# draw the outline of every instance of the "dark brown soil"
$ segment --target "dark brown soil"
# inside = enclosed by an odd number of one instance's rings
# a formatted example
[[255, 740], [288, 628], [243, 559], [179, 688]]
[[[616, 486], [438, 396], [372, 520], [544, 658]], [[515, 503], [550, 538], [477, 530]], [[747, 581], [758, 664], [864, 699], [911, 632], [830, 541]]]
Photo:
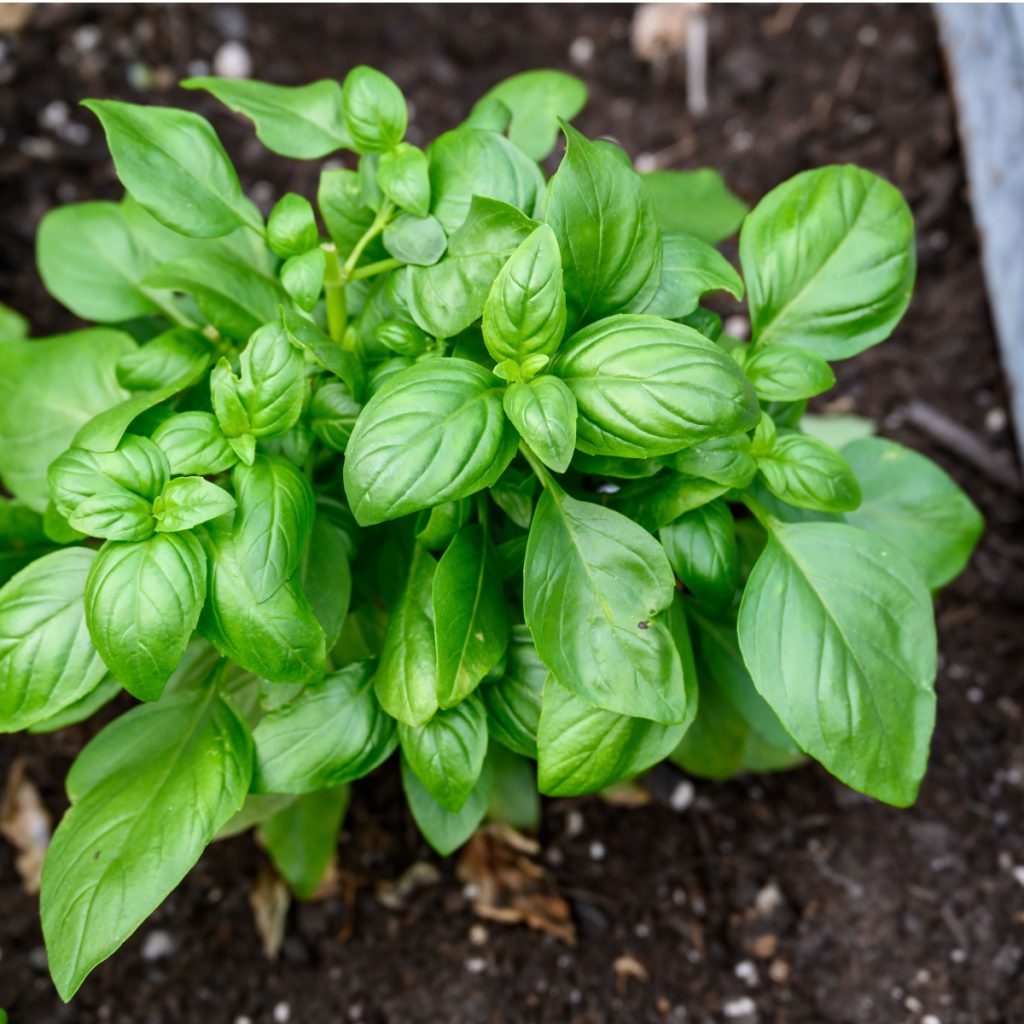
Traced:
[[[1005, 407], [948, 91], [928, 7], [716, 7], [712, 13], [711, 112], [697, 125], [688, 117], [680, 81], [657, 82], [629, 52], [629, 10], [612, 7], [87, 7], [37, 7], [26, 30], [3, 38], [0, 60], [0, 298], [30, 315], [40, 335], [75, 323], [42, 290], [31, 263], [31, 237], [40, 215], [57, 202], [117, 194], [100, 131], [74, 101], [90, 95], [179, 103], [211, 113], [254, 196], [265, 198], [287, 187], [312, 193], [318, 168], [268, 155], [244, 127], [199, 96], [172, 88], [230, 37], [245, 40], [259, 76], [285, 83], [339, 75], [357, 61], [380, 65], [405, 87], [424, 138], [457, 121], [480, 91], [508, 73], [536, 65], [566, 66], [587, 78], [593, 99], [579, 123], [588, 133], [613, 133], [634, 152], [660, 152], [677, 166], [715, 165], [750, 200], [800, 168], [851, 160], [883, 173], [905, 190], [918, 218], [920, 284], [909, 314], [891, 341], [842, 367], [838, 392], [856, 412], [878, 418], [885, 432], [938, 458], [972, 494], [991, 527], [969, 570], [939, 598], [942, 663], [933, 763], [917, 806], [901, 813], [849, 793], [818, 768], [718, 785], [698, 783], [695, 803], [677, 814], [666, 799], [682, 777], [666, 767], [653, 775], [654, 802], [633, 811], [590, 800], [546, 805], [542, 835], [545, 859], [576, 914], [581, 939], [574, 950], [527, 929], [488, 924], [482, 939], [450, 864], [443, 865], [443, 882], [413, 892], [402, 911], [387, 910], [371, 886], [430, 856], [403, 812], [395, 774], [388, 770], [359, 786], [341, 850], [345, 871], [364, 881], [351, 912], [340, 897], [292, 910], [281, 958], [268, 963], [252, 927], [248, 894], [262, 857], [248, 836], [219, 844], [122, 952], [94, 973], [70, 1008], [61, 1007], [47, 979], [34, 899], [22, 894], [8, 846], [0, 844], [0, 1001], [16, 1024], [366, 1021], [370, 1024], [709, 1022], [1005, 1024], [1024, 1021], [1024, 519], [1020, 502], [907, 426], [900, 410], [912, 399], [926, 400], [984, 438], [994, 451], [1009, 449]], [[16, 753], [23, 755], [50, 808], [60, 811], [62, 776], [86, 733], [71, 729], [57, 736], [0, 740], [0, 781]], [[143, 948], [156, 930], [175, 947], [167, 958], [145, 959]], [[616, 978], [615, 960], [633, 956], [647, 977]]]

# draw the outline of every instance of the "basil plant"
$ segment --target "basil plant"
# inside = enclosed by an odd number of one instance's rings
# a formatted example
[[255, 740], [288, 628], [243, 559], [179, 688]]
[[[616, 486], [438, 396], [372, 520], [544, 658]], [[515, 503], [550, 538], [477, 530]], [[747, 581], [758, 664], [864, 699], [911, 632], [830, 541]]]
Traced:
[[[410, 811], [427, 841], [444, 855], [461, 846], [487, 815], [526, 828], [537, 816], [537, 792], [562, 797], [602, 790], [668, 759], [698, 777], [783, 769], [811, 757], [848, 786], [895, 806], [911, 804], [924, 774], [935, 713], [936, 638], [931, 594], [961, 571], [983, 527], [977, 509], [937, 466], [902, 446], [803, 411], [835, 383], [831, 365], [886, 339], [909, 303], [915, 271], [913, 218], [896, 188], [853, 165], [810, 170], [780, 185], [749, 212], [712, 171], [635, 173], [621, 148], [570, 127], [586, 98], [582, 82], [556, 71], [531, 71], [499, 84], [425, 150], [406, 141], [406, 99], [383, 73], [357, 66], [345, 79], [292, 88], [212, 78], [186, 80], [251, 120], [267, 149], [303, 161], [341, 153], [322, 171], [314, 200], [288, 192], [265, 217], [247, 195], [211, 124], [191, 111], [89, 100], [105, 133], [125, 198], [63, 206], [44, 217], [38, 233], [38, 270], [53, 296], [94, 327], [36, 340], [11, 310], [0, 329], [0, 471], [4, 484], [0, 605], [0, 730], [44, 732], [80, 721], [117, 699], [66, 778], [70, 807], [55, 833], [42, 877], [41, 914], [53, 978], [64, 999], [147, 918], [216, 838], [252, 827], [300, 898], [316, 891], [335, 848], [352, 783], [397, 754]], [[702, 299], [718, 291], [748, 301], [751, 340], [730, 337]], [[738, 230], [742, 276], [713, 245]], [[563, 135], [566, 151], [549, 179], [543, 169]]]

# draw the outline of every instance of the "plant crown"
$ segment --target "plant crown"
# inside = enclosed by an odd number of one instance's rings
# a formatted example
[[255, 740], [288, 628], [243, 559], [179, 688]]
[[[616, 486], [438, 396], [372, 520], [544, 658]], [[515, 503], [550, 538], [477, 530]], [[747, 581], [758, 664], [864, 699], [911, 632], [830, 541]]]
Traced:
[[[935, 712], [936, 641], [931, 594], [962, 570], [983, 525], [972, 503], [936, 465], [856, 422], [804, 415], [807, 401], [834, 385], [831, 365], [887, 338], [909, 304], [915, 269], [912, 214], [894, 186], [856, 166], [830, 166], [797, 174], [748, 211], [713, 171], [636, 173], [618, 145], [587, 139], [568, 124], [586, 100], [582, 83], [557, 71], [531, 71], [501, 83], [425, 150], [407, 141], [407, 102], [380, 71], [358, 66], [345, 79], [292, 88], [211, 78], [186, 80], [251, 120], [267, 148], [300, 161], [354, 153], [350, 167], [322, 170], [315, 202], [289, 192], [265, 215], [248, 197], [210, 122], [190, 111], [88, 100], [105, 133], [125, 198], [61, 206], [40, 223], [37, 265], [48, 290], [75, 315], [102, 325], [34, 341], [13, 310], [0, 323], [0, 473], [9, 495], [0, 506], [0, 730], [45, 732], [82, 720], [126, 690], [137, 701], [85, 746], [66, 779], [70, 806], [54, 836], [43, 873], [41, 911], [52, 974], [64, 998], [157, 907], [214, 839], [255, 825], [280, 872], [302, 898], [316, 890], [336, 844], [351, 784], [397, 752], [411, 813], [430, 845], [450, 854], [490, 815], [524, 828], [537, 818], [537, 792], [564, 797], [604, 789], [667, 758], [699, 777], [783, 769], [812, 757], [849, 786], [896, 806], [912, 803], [924, 773]], [[729, 337], [701, 298], [717, 291], [748, 301], [752, 340]], [[714, 246], [740, 228], [741, 275]], [[563, 134], [566, 152], [549, 180], [542, 170]]]

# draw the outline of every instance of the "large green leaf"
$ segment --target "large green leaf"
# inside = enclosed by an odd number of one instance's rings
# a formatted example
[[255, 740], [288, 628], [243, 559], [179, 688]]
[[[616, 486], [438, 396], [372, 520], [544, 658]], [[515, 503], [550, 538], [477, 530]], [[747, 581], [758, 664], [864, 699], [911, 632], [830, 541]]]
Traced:
[[569, 339], [554, 368], [573, 392], [578, 406], [577, 447], [588, 454], [633, 457], [667, 454], [718, 436], [743, 433], [756, 425], [760, 414], [754, 389], [736, 364], [720, 347], [686, 326], [650, 316], [621, 314], [591, 325]]
[[512, 629], [506, 657], [506, 670], [498, 681], [483, 684], [479, 691], [487, 711], [491, 736], [507, 748], [525, 757], [537, 759], [537, 734], [541, 709], [543, 687], [549, 672], [538, 656], [530, 631], [524, 625], [514, 625]]
[[513, 456], [517, 442], [516, 432], [503, 413], [501, 383], [489, 371], [466, 359], [447, 358], [421, 361], [397, 374], [368, 401], [349, 439], [344, 468], [345, 488], [353, 514], [361, 525], [373, 524], [474, 493], [495, 483]]
[[465, 222], [475, 196], [496, 200], [516, 208], [530, 218], [537, 214], [544, 195], [544, 179], [538, 167], [507, 139], [497, 133], [476, 128], [461, 127], [439, 136], [430, 147], [430, 179], [432, 202], [431, 211], [450, 236]]
[[465, 699], [503, 655], [508, 641], [508, 614], [504, 601], [499, 563], [488, 536], [479, 524], [466, 524], [457, 532], [438, 563], [432, 586], [432, 606], [437, 628], [437, 694], [440, 708], [449, 708]]
[[860, 484], [863, 499], [857, 509], [844, 515], [847, 522], [883, 537], [900, 549], [915, 565], [929, 588], [934, 590], [948, 583], [963, 570], [984, 528], [982, 516], [968, 497], [941, 468], [917, 452], [882, 438], [865, 438], [844, 446], [843, 454]]
[[140, 282], [153, 261], [148, 252], [135, 241], [120, 205], [112, 202], [88, 202], [62, 206], [48, 212], [40, 223], [36, 239], [36, 256], [40, 275], [49, 292], [79, 317], [102, 322], [114, 322], [144, 316], [155, 311], [157, 306], [141, 291]]
[[352, 576], [349, 559], [349, 537], [341, 527], [322, 505], [317, 511], [303, 557], [301, 571], [302, 587], [325, 634], [327, 649], [332, 648], [338, 639], [348, 612], [352, 588]]
[[0, 346], [0, 474], [7, 489], [35, 511], [44, 512], [49, 498], [47, 471], [49, 464], [70, 445], [79, 428], [98, 414], [128, 398], [130, 394], [119, 385], [115, 371], [119, 359], [137, 348], [129, 335], [109, 329], [92, 329], [42, 340], [9, 342]]
[[909, 304], [915, 273], [914, 227], [911, 212], [897, 188], [864, 169], [847, 165], [821, 168], [798, 174], [769, 193], [746, 219], [741, 236], [740, 253], [747, 285], [754, 345], [777, 343], [812, 349], [827, 359], [847, 358], [887, 338]]
[[684, 679], [680, 659], [663, 614], [672, 602], [675, 581], [663, 549], [645, 530], [618, 513], [598, 505], [570, 498], [552, 485], [546, 489], [535, 511], [526, 553], [524, 612], [540, 656], [563, 685], [591, 704], [606, 710], [672, 724], [682, 720], [685, 713]]
[[84, 596], [87, 576], [97, 554], [92, 549], [72, 547], [44, 555], [13, 576], [0, 590], [0, 732], [17, 731], [52, 716], [89, 693], [105, 675], [107, 669], [93, 645], [86, 626]]
[[440, 710], [427, 722], [416, 728], [399, 723], [398, 729], [403, 761], [410, 767], [431, 797], [447, 811], [458, 812], [465, 803], [480, 777], [488, 745], [487, 715], [481, 700], [475, 695], [446, 710]]
[[748, 210], [747, 205], [731, 193], [718, 171], [706, 168], [692, 171], [660, 170], [641, 175], [641, 179], [653, 203], [656, 220], [663, 232], [690, 234], [712, 245], [719, 243], [736, 232]]
[[387, 713], [408, 726], [416, 727], [425, 724], [438, 709], [436, 674], [436, 647], [432, 592], [437, 563], [427, 550], [417, 544], [414, 548], [404, 589], [388, 623], [374, 683], [376, 695]]
[[260, 231], [264, 228], [258, 209], [244, 196], [235, 170], [209, 122], [195, 113], [166, 107], [139, 105], [110, 100], [86, 100], [83, 104], [98, 117], [105, 132], [118, 177], [131, 196], [160, 222], [182, 234], [203, 238], [223, 236], [243, 225]]
[[207, 558], [200, 542], [189, 532], [156, 534], [144, 541], [132, 543], [107, 542], [96, 558], [86, 583], [85, 602], [86, 619], [92, 640], [109, 669], [129, 692], [141, 700], [157, 700], [181, 659], [197, 625], [206, 590]]
[[341, 86], [337, 81], [327, 79], [300, 86], [283, 86], [248, 80], [233, 80], [215, 77], [195, 77], [180, 82], [182, 88], [206, 90], [232, 110], [249, 118], [254, 124], [257, 136], [266, 147], [276, 153], [295, 159], [319, 159], [341, 148], [351, 148], [351, 141], [342, 121]]
[[901, 807], [913, 803], [925, 769], [935, 712], [936, 637], [929, 592], [910, 562], [889, 541], [842, 523], [783, 524], [772, 520], [770, 538], [747, 583], [739, 615], [739, 637], [744, 659], [759, 691], [800, 746], [849, 786]]
[[56, 832], [47, 855], [42, 879], [41, 914], [51, 973], [61, 998], [70, 999], [91, 970], [117, 949], [160, 904], [189, 871], [218, 830], [240, 809], [249, 786], [252, 764], [252, 744], [244, 724], [212, 688], [180, 695], [135, 709], [113, 722], [82, 751], [67, 780], [72, 804]]
[[303, 688], [291, 701], [272, 711], [261, 720], [254, 732], [256, 755], [254, 791], [266, 793], [305, 793], [351, 781], [366, 775], [386, 759], [396, 747], [395, 723], [382, 709], [375, 695], [372, 683], [373, 669], [370, 662], [355, 662], [317, 683]]
[[444, 338], [456, 336], [482, 316], [490, 290], [505, 261], [536, 226], [534, 221], [509, 204], [495, 200], [474, 196], [463, 223], [450, 234], [446, 256], [431, 266], [411, 266], [405, 271], [409, 281], [410, 313], [418, 325], [429, 334]]
[[544, 219], [554, 230], [560, 248], [571, 319], [575, 323], [590, 322], [614, 313], [644, 310], [657, 292], [662, 268], [662, 241], [650, 200], [639, 177], [610, 148], [590, 141], [568, 125], [562, 124], [567, 140], [566, 154], [549, 187]]

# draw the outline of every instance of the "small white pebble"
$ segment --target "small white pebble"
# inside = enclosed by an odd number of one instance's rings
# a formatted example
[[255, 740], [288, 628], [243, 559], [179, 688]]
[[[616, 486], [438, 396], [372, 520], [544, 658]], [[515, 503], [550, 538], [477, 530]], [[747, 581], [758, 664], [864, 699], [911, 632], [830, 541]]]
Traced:
[[783, 900], [781, 891], [775, 882], [771, 882], [760, 890], [756, 897], [756, 907], [759, 913], [763, 915], [768, 914], [779, 908], [782, 904]]
[[488, 940], [488, 931], [482, 924], [474, 924], [469, 931], [469, 940], [471, 944], [478, 946], [484, 945]]
[[186, 69], [189, 77], [203, 77], [209, 75], [210, 71], [210, 65], [208, 61], [201, 59], [195, 59], [188, 62]]
[[473, 974], [481, 974], [487, 969], [487, 961], [481, 957], [471, 957], [466, 959], [465, 964], [466, 970]]
[[248, 78], [252, 71], [252, 60], [248, 50], [245, 45], [232, 39], [222, 44], [215, 53], [213, 60], [214, 75], [232, 79], [241, 79]]
[[1012, 873], [1016, 882], [1022, 886], [1024, 886], [1024, 865], [1018, 865], [1013, 868]]
[[289, 1004], [283, 1001], [278, 1003], [274, 1006], [272, 1014], [275, 1024], [287, 1024], [291, 1016], [291, 1012]]
[[593, 59], [596, 47], [594, 41], [588, 37], [584, 36], [580, 36], [573, 40], [569, 48], [569, 55], [570, 59], [574, 64], [581, 65], [587, 64]]
[[971, 703], [978, 704], [984, 700], [984, 691], [978, 687], [970, 687], [966, 693], [967, 698]]
[[61, 100], [55, 100], [43, 107], [38, 116], [39, 125], [47, 130], [58, 131], [66, 124], [69, 116], [69, 108], [67, 103]]
[[77, 51], [83, 53], [95, 48], [100, 41], [101, 35], [99, 26], [90, 24], [84, 25], [75, 30], [72, 35], [72, 44]]
[[592, 859], [596, 861], [602, 861], [606, 855], [606, 849], [603, 843], [596, 841], [590, 845], [589, 853]]
[[584, 830], [585, 824], [585, 820], [582, 814], [577, 810], [571, 810], [566, 817], [565, 826], [566, 834], [570, 837], [574, 837], [580, 835]]
[[639, 922], [634, 929], [634, 933], [638, 938], [645, 939], [650, 938], [650, 929], [649, 925], [643, 922]]
[[923, 1004], [914, 995], [908, 995], [904, 1001], [904, 1005], [907, 1010], [912, 1013], [920, 1013], [923, 1009]]
[[916, 972], [914, 982], [918, 985], [926, 985], [931, 979], [931, 972], [926, 968], [921, 968]]
[[727, 1000], [723, 1005], [723, 1011], [726, 1017], [730, 1019], [737, 1019], [754, 1015], [756, 1012], [756, 1005], [751, 998], [745, 996]]
[[148, 933], [144, 941], [142, 952], [143, 960], [153, 961], [170, 956], [175, 950], [176, 944], [169, 932], [162, 930], [155, 930]]
[[750, 332], [750, 325], [748, 317], [738, 314], [726, 318], [723, 325], [724, 332], [730, 336], [742, 340], [747, 340]]
[[252, 1020], [249, 1016], [242, 1015], [235, 1018], [234, 1024], [252, 1024]]
[[878, 29], [874, 25], [868, 24], [861, 26], [857, 33], [857, 40], [861, 45], [868, 46], [873, 46], [878, 41], [879, 35]]
[[751, 132], [744, 129], [734, 133], [730, 141], [730, 145], [731, 149], [738, 153], [743, 153], [751, 150], [755, 142], [755, 136]]
[[853, 131], [859, 134], [868, 134], [874, 127], [874, 118], [868, 114], [862, 113], [853, 117], [850, 123]]
[[757, 985], [759, 981], [759, 975], [755, 964], [750, 960], [745, 960], [736, 964], [734, 968], [734, 972], [737, 977], [749, 986], [753, 987]]
[[363, 1007], [361, 1003], [356, 1003], [349, 1007], [348, 1013], [349, 1019], [353, 1021], [358, 1021], [362, 1019], [363, 1015]]
[[950, 959], [955, 963], [964, 963], [967, 959], [967, 953], [963, 949], [955, 948], [950, 952]]
[[921, 1018], [920, 1024], [942, 1024], [941, 1020], [933, 1014], [927, 1014]]
[[985, 427], [988, 432], [993, 433], [997, 433], [1003, 430], [1007, 424], [1007, 414], [1004, 408], [998, 407], [994, 407], [985, 414]]
[[677, 784], [670, 795], [669, 801], [670, 805], [674, 811], [681, 813], [690, 807], [693, 802], [695, 795], [695, 788], [692, 782], [688, 779], [684, 779]]
[[639, 173], [648, 173], [658, 169], [658, 159], [655, 154], [647, 153], [640, 153], [634, 160], [634, 168]]

